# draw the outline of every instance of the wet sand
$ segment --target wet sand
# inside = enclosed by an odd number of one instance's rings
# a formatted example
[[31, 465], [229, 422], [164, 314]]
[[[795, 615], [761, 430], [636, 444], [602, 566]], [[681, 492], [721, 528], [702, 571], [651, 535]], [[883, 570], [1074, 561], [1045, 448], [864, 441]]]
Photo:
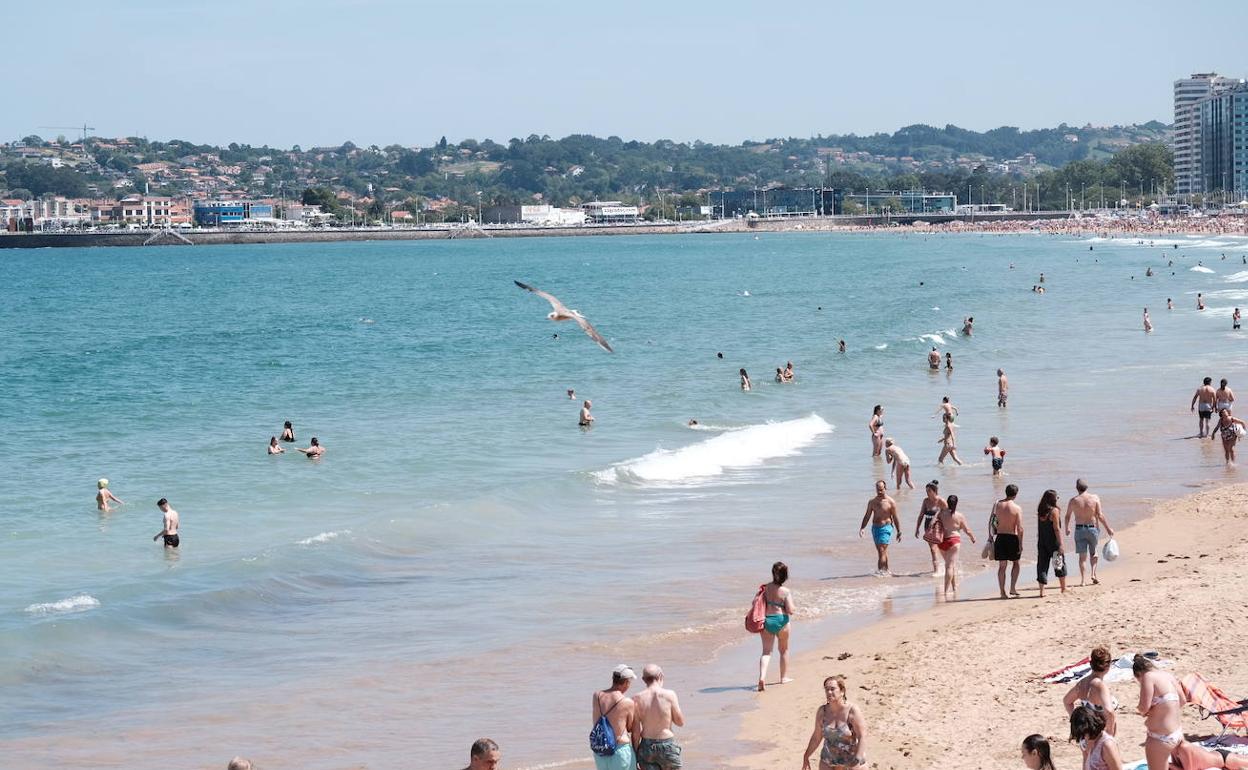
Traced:
[[[1224, 486], [1156, 505], [1150, 518], [1117, 531], [1123, 556], [1101, 574], [1101, 585], [1080, 587], [1076, 560], [1068, 553], [1072, 589], [1065, 597], [1052, 590], [1039, 599], [1033, 565], [1024, 563], [1019, 582], [1022, 599], [999, 601], [994, 586], [924, 612], [888, 620], [837, 637], [795, 660], [793, 684], [770, 688], [744, 718], [741, 737], [752, 749], [733, 764], [745, 768], [799, 767], [816, 709], [824, 700], [819, 682], [828, 674], [846, 675], [851, 699], [861, 706], [868, 724], [868, 765], [882, 769], [943, 768], [966, 770], [1020, 767], [1019, 747], [1024, 736], [1037, 731], [1053, 739], [1056, 767], [1081, 767], [1080, 751], [1065, 740], [1069, 730], [1061, 699], [1070, 685], [1043, 684], [1038, 677], [1086, 657], [1094, 646], [1106, 645], [1114, 656], [1150, 649], [1173, 661], [1177, 677], [1197, 670], [1233, 697], [1248, 697], [1248, 669], [1242, 663], [1248, 620], [1241, 603], [1248, 590], [1248, 484]], [[1134, 712], [1139, 688], [1133, 680], [1109, 685], [1120, 702], [1118, 740], [1127, 763], [1143, 758], [1144, 720]], [[1194, 708], [1184, 708], [1183, 727], [1188, 736], [1216, 734], [1221, 728], [1212, 720], [1200, 721]], [[1035, 557], [1033, 514], [1023, 553]]]

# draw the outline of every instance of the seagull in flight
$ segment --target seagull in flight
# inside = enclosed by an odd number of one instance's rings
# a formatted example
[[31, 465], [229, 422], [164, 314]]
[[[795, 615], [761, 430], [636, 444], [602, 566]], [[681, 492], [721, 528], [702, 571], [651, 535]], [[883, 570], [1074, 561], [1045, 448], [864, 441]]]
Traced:
[[562, 302], [552, 295], [519, 281], [513, 281], [517, 286], [546, 300], [551, 304], [553, 311], [546, 316], [553, 321], [575, 321], [588, 336], [607, 352], [614, 352], [607, 342], [579, 311], [567, 308]]

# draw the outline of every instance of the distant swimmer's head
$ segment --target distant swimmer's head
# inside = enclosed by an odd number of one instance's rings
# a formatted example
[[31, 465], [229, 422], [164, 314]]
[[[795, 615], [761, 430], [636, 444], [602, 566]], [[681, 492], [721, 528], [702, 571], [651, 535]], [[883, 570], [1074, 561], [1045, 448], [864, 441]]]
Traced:
[[716, 354], [718, 359], [723, 359], [723, 357], [724, 357], [722, 352], [717, 352], [717, 354]]
[[292, 429], [292, 425], [291, 421], [285, 421], [283, 427], [286, 429]]
[[169, 504], [167, 498], [161, 497], [157, 502], [158, 508], [163, 509], [167, 508]]
[[956, 511], [958, 503], [958, 497], [956, 494], [952, 494], [947, 497], [946, 501], [948, 508], [949, 513], [953, 514], [952, 513]]
[[740, 368], [739, 371], [740, 376], [744, 377], [748, 376], [746, 371], [744, 368]]
[[1016, 497], [1019, 491], [1017, 485], [1013, 484], [1008, 484], [1005, 489], [1005, 494], [1007, 499], [1012, 499]]
[[1000, 376], [1004, 375], [1003, 369], [1000, 369], [1000, 367], [997, 371], [997, 375]]
[[1203, 384], [1206, 385], [1211, 385], [1212, 381], [1212, 377], [1206, 377], [1204, 378], [1203, 379]]
[[277, 444], [277, 437], [275, 436], [271, 436], [270, 442], [270, 446], [276, 446]]
[[948, 396], [944, 396], [942, 399], [942, 403], [947, 404], [950, 402], [950, 398]]
[[782, 586], [787, 580], [789, 576], [789, 569], [783, 561], [778, 561], [773, 564], [771, 571], [774, 583]]
[[1088, 483], [1083, 478], [1077, 478], [1075, 485], [1077, 492], [1081, 494], [1087, 491], [1089, 487]]
[[700, 423], [695, 419], [691, 419], [687, 422], [689, 426], [696, 426]]
[[319, 446], [319, 442], [318, 438], [314, 437], [312, 437], [310, 441], [310, 445], [314, 447], [315, 447]]
[[108, 487], [109, 482], [107, 478], [102, 478], [97, 481], [97, 489], [104, 489]]
[[583, 403], [583, 408], [588, 409], [592, 408], [592, 402], [589, 400], [585, 400]]

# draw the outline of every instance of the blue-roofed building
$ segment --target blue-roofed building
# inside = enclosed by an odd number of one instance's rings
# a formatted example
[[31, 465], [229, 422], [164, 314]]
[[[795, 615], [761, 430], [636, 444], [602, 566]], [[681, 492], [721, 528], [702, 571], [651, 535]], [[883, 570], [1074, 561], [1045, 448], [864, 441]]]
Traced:
[[244, 224], [258, 219], [273, 219], [274, 209], [271, 203], [248, 200], [214, 200], [212, 201], [196, 201], [193, 205], [193, 218], [196, 226], [212, 227]]

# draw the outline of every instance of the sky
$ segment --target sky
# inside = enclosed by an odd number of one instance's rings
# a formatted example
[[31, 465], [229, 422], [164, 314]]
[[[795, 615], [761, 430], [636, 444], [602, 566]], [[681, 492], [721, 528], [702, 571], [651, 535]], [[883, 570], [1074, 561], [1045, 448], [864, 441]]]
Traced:
[[0, 140], [79, 135], [80, 131], [40, 127], [90, 124], [95, 135], [291, 147], [341, 144], [426, 146], [445, 136], [452, 141], [585, 133], [629, 139], [735, 143], [776, 137], [888, 132], [915, 122], [983, 130], [1003, 125], [1027, 128], [1172, 120], [1172, 80], [1196, 71], [1248, 78], [1248, 4], [1245, 0], [981, 2], [975, 0], [781, 3], [685, 0], [604, 0], [599, 2], [366, 0], [269, 0], [251, 3], [198, 0], [63, 0], [24, 4], [20, 24], [4, 33], [9, 86], [0, 109]]

